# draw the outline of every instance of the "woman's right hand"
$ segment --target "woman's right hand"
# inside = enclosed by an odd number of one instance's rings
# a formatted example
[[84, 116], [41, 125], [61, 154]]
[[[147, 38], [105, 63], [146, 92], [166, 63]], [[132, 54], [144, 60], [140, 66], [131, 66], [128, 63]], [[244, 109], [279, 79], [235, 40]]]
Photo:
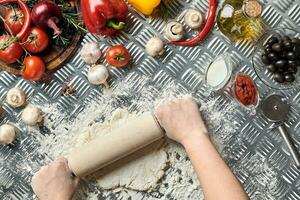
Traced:
[[204, 136], [207, 137], [207, 129], [203, 121], [197, 104], [192, 97], [186, 97], [184, 98], [175, 100], [168, 103], [164, 105], [160, 106], [156, 109], [155, 114], [160, 124], [165, 130], [168, 137], [184, 145], [190, 141], [200, 139]]

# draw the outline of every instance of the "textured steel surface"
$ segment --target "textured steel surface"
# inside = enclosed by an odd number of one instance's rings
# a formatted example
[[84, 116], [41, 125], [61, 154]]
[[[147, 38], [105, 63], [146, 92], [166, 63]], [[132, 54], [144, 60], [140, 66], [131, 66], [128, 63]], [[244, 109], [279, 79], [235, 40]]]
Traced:
[[[124, 79], [130, 73], [131, 78], [138, 80], [141, 75], [145, 75], [151, 79], [154, 85], [164, 84], [171, 81], [177, 82], [185, 89], [193, 93], [199, 99], [207, 98], [204, 91], [208, 89], [202, 79], [207, 64], [216, 56], [224, 52], [228, 52], [234, 55], [234, 61], [238, 67], [233, 70], [236, 72], [240, 71], [250, 75], [257, 83], [261, 99], [273, 92], [280, 92], [270, 90], [256, 77], [250, 61], [255, 46], [242, 42], [232, 43], [221, 34], [216, 26], [205, 42], [195, 47], [182, 47], [168, 46], [166, 54], [162, 58], [154, 59], [144, 54], [144, 45], [151, 36], [163, 34], [163, 28], [166, 21], [146, 18], [131, 10], [129, 16], [130, 24], [126, 34], [122, 34], [113, 40], [90, 35], [86, 35], [83, 42], [92, 41], [99, 41], [103, 52], [109, 45], [121, 43], [127, 47], [133, 56], [132, 67], [123, 69], [110, 69], [112, 76], [111, 84], [118, 80]], [[47, 103], [58, 102], [60, 106], [70, 113], [79, 112], [81, 104], [100, 94], [101, 88], [90, 86], [86, 79], [87, 67], [77, 53], [67, 64], [55, 73], [52, 81], [47, 84], [31, 83], [13, 75], [0, 71], [0, 99], [6, 113], [0, 119], [1, 124], [9, 121], [18, 125], [19, 131], [17, 141], [12, 145], [6, 146], [0, 145], [0, 199], [6, 200], [13, 199], [33, 199], [30, 184], [31, 174], [24, 173], [23, 165], [29, 160], [36, 160], [37, 164], [43, 159], [43, 155], [37, 154], [35, 150], [38, 146], [33, 135], [27, 134], [28, 130], [20, 123], [20, 109], [14, 109], [5, 103], [6, 92], [13, 86], [18, 86], [24, 89], [30, 101], [40, 105]], [[239, 129], [228, 141], [223, 152], [226, 159], [245, 188], [251, 199], [300, 200], [300, 171], [296, 169], [278, 132], [272, 129], [272, 124], [259, 114], [250, 117], [249, 111], [241, 108], [239, 115]], [[300, 0], [263, 0], [264, 6], [263, 17], [268, 28], [290, 28], [300, 30]], [[286, 124], [300, 152], [300, 86], [293, 89], [281, 92], [291, 102], [292, 111]], [[182, 12], [189, 7], [196, 7], [204, 13], [208, 8], [207, 0], [174, 0], [171, 9], [171, 17], [182, 21]], [[75, 96], [67, 97], [61, 95], [62, 87], [66, 81], [77, 91]], [[225, 93], [220, 96], [220, 104], [230, 104], [232, 98]], [[256, 166], [263, 163], [273, 169], [272, 173], [264, 172]], [[275, 187], [267, 187], [274, 178], [278, 181]], [[265, 191], [264, 196], [256, 191]], [[42, 129], [42, 133], [47, 131]]]

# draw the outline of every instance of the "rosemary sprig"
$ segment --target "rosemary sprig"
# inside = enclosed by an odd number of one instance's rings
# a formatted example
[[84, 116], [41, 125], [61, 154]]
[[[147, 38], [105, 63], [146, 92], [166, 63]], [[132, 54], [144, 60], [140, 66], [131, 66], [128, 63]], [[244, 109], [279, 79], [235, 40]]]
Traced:
[[77, 13], [63, 13], [63, 18], [65, 22], [68, 27], [72, 27], [76, 30], [78, 31], [82, 34], [88, 33], [87, 32], [87, 30], [83, 27], [83, 23], [80, 19], [79, 21], [79, 14]]

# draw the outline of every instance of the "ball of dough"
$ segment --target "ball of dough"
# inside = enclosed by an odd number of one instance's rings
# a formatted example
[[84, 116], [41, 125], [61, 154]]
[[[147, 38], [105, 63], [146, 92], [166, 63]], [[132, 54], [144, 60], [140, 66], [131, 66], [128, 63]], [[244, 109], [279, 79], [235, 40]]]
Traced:
[[14, 126], [7, 124], [3, 124], [5, 125], [0, 126], [0, 144], [8, 144], [12, 143], [15, 139], [16, 138], [16, 134]]
[[26, 97], [24, 91], [22, 89], [18, 88], [13, 88], [9, 90], [6, 97], [6, 102], [11, 106], [15, 108], [19, 107], [23, 105], [24, 105]]
[[42, 120], [43, 119], [41, 110], [35, 106], [30, 104], [23, 110], [21, 117], [22, 121], [26, 124], [30, 126], [33, 126], [41, 122]]

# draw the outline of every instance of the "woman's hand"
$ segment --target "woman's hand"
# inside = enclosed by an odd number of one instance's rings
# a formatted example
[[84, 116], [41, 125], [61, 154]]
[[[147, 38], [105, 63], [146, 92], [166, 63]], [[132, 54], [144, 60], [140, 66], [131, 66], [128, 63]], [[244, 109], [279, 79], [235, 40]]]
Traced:
[[33, 176], [31, 185], [32, 185], [33, 190], [37, 196], [41, 200], [71, 200], [79, 184], [79, 178], [77, 177], [74, 178], [71, 173], [68, 166], [66, 158], [61, 158], [48, 165], [43, 167]]
[[165, 130], [168, 137], [184, 145], [191, 141], [200, 139], [203, 135], [207, 136], [207, 130], [200, 113], [199, 108], [196, 102], [190, 97], [186, 97], [184, 98], [175, 100], [168, 103], [157, 108], [155, 114], [158, 120], [161, 125]]

